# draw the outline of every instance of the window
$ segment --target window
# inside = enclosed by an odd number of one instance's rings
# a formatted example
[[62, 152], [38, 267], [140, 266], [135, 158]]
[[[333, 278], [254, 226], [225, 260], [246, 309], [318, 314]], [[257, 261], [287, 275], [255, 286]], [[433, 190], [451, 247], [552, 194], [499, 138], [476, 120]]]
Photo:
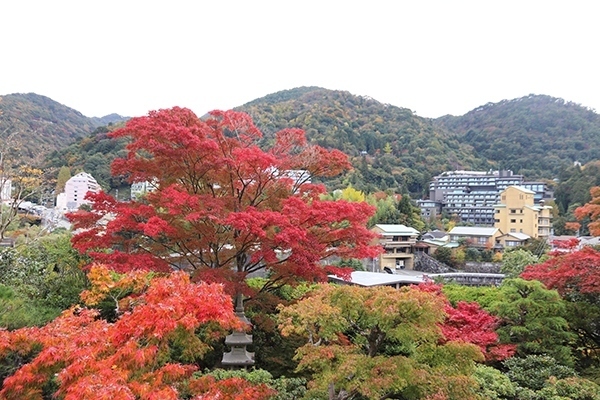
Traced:
[[510, 212], [512, 214], [516, 213], [516, 210], [515, 209], [511, 209]]
[[516, 233], [516, 229], [515, 228], [511, 228], [510, 231], [512, 233]]
[[510, 223], [516, 223], [516, 219], [512, 219], [511, 218]]
[[523, 223], [523, 219], [520, 219], [520, 223]]

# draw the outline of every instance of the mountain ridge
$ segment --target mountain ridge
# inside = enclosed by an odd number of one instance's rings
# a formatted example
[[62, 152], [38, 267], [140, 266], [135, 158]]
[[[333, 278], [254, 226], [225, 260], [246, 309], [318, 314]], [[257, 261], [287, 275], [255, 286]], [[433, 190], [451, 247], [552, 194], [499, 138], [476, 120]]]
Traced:
[[[268, 147], [276, 131], [290, 127], [305, 129], [310, 142], [329, 148], [337, 148], [348, 154], [354, 167], [349, 173], [325, 183], [332, 189], [345, 187], [350, 184], [366, 192], [388, 189], [421, 197], [427, 194], [429, 181], [434, 175], [447, 170], [466, 169], [482, 170], [507, 169], [525, 175], [527, 179], [552, 179], [575, 161], [585, 163], [597, 159], [600, 152], [600, 118], [595, 111], [575, 103], [545, 95], [530, 95], [520, 98], [482, 105], [461, 116], [448, 115], [434, 119], [421, 117], [409, 109], [382, 103], [367, 96], [356, 96], [347, 91], [331, 90], [313, 86], [306, 86], [272, 93], [239, 106], [235, 110], [248, 112], [264, 135], [262, 146]], [[54, 167], [66, 165], [74, 169], [98, 165], [106, 176], [111, 157], [103, 157], [108, 153], [117, 154], [121, 149], [107, 142], [106, 129], [98, 130], [100, 126], [119, 123], [126, 118], [113, 114], [100, 118], [89, 118], [44, 96], [33, 94], [16, 94], [0, 97], [0, 123], [12, 122], [39, 134], [30, 136], [40, 145], [29, 152], [50, 159]]]
[[108, 115], [100, 118], [84, 116], [81, 112], [57, 102], [45, 96], [32, 93], [15, 93], [7, 95], [0, 96], [0, 134], [6, 135], [16, 133], [18, 137], [19, 157], [29, 161], [40, 162], [40, 158], [63, 146], [85, 137], [97, 127], [126, 120], [128, 118], [113, 114]]

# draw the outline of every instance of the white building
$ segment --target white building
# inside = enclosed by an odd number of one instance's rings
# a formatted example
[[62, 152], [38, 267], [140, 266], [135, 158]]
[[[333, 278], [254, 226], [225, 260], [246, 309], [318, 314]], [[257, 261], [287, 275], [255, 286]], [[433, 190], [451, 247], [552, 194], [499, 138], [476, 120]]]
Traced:
[[7, 179], [3, 181], [0, 181], [0, 204], [3, 203], [9, 203], [12, 198], [12, 184], [10, 179]]
[[89, 192], [97, 193], [102, 189], [93, 176], [88, 173], [82, 172], [70, 178], [65, 184], [65, 192], [58, 195], [57, 198], [57, 209], [64, 211], [73, 211], [78, 209], [82, 204], [89, 204], [89, 201], [85, 200], [85, 195]]
[[156, 183], [154, 182], [142, 181], [144, 182], [136, 182], [132, 183], [131, 188], [131, 199], [136, 200], [143, 196], [147, 193], [152, 192], [156, 189]]

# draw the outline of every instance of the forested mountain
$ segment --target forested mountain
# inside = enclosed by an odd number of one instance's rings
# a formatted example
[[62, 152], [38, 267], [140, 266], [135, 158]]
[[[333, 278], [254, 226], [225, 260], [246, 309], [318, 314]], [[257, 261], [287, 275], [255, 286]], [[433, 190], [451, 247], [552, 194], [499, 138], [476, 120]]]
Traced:
[[328, 183], [333, 187], [341, 187], [351, 183], [355, 188], [369, 192], [385, 189], [408, 191], [417, 196], [422, 195], [427, 189], [430, 177], [445, 170], [488, 168], [486, 160], [476, 158], [470, 145], [460, 143], [454, 134], [433, 124], [431, 120], [417, 116], [407, 109], [381, 103], [371, 98], [356, 96], [344, 91], [335, 91], [314, 87], [303, 87], [274, 93], [236, 108], [250, 114], [268, 141], [277, 130], [290, 127], [298, 127], [305, 130], [309, 140], [324, 147], [340, 149], [351, 157], [356, 170], [337, 181]]
[[13, 138], [19, 149], [19, 158], [35, 163], [53, 151], [60, 149], [88, 135], [97, 127], [125, 120], [126, 118], [113, 114], [100, 118], [90, 118], [73, 109], [63, 105], [47, 97], [31, 93], [25, 94], [12, 94], [0, 96], [0, 140], [4, 140], [9, 135], [14, 134]]
[[556, 178], [561, 171], [577, 162], [584, 164], [600, 158], [600, 116], [594, 111], [577, 104], [545, 95], [530, 95], [521, 98], [486, 104], [473, 110], [462, 116], [447, 116], [439, 118], [434, 121], [436, 125], [454, 133], [461, 143], [473, 146], [479, 158], [487, 160], [499, 168], [512, 170], [529, 178]]
[[[126, 157], [125, 140], [116, 140], [108, 137], [109, 128], [102, 126], [97, 128], [91, 133], [73, 143], [58, 150], [53, 151], [46, 156], [45, 166], [53, 170], [58, 171], [61, 167], [66, 166], [70, 168], [72, 176], [73, 174], [83, 171], [91, 173], [104, 190], [110, 191], [126, 185], [120, 178], [111, 176], [110, 166], [113, 160], [117, 157]], [[119, 123], [113, 125], [114, 128], [120, 127]]]
[[[309, 141], [328, 148], [338, 148], [350, 156], [355, 169], [342, 177], [326, 182], [331, 190], [351, 184], [357, 189], [369, 192], [385, 189], [410, 193], [413, 199], [427, 194], [428, 183], [434, 175], [446, 170], [465, 169], [485, 170], [494, 169], [510, 169], [529, 180], [561, 178], [575, 160], [583, 164], [600, 158], [600, 118], [595, 112], [582, 106], [549, 96], [533, 95], [484, 105], [462, 116], [446, 116], [436, 119], [421, 118], [407, 109], [381, 103], [371, 98], [315, 87], [303, 87], [270, 94], [241, 106], [237, 110], [248, 112], [265, 135], [264, 144], [268, 145], [276, 131], [288, 127], [297, 127], [306, 130]], [[100, 118], [88, 118], [43, 96], [32, 94], [1, 96], [0, 105], [2, 129], [20, 127], [24, 148], [30, 156], [39, 154], [47, 158], [47, 165], [55, 167], [68, 166], [75, 172], [85, 170], [96, 176], [106, 189], [115, 188], [120, 183], [109, 178], [109, 164], [122, 148], [122, 144], [112, 143], [106, 136], [107, 128], [95, 130], [98, 126], [117, 123], [124, 119], [116, 114]]]

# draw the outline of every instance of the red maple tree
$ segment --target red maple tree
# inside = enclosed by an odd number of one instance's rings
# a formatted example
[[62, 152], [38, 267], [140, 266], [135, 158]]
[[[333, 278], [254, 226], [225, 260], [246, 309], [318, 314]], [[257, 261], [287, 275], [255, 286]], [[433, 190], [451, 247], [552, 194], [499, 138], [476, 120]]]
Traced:
[[92, 211], [80, 211], [69, 215], [78, 233], [73, 238], [74, 247], [118, 271], [137, 269], [163, 270], [182, 269], [191, 270], [198, 280], [225, 282], [230, 293], [245, 291], [244, 279], [248, 274], [266, 269], [272, 285], [292, 282], [298, 279], [325, 280], [329, 273], [345, 275], [351, 271], [321, 265], [327, 257], [358, 258], [376, 255], [380, 249], [370, 246], [373, 235], [365, 226], [374, 209], [365, 203], [321, 200], [324, 186], [310, 183], [314, 179], [336, 175], [351, 166], [343, 153], [308, 144], [301, 129], [288, 129], [278, 132], [271, 147], [263, 151], [258, 145], [263, 136], [246, 113], [215, 111], [204, 121], [183, 107], [151, 112], [148, 116], [131, 119], [125, 127], [110, 134], [116, 138], [129, 138], [128, 157], [114, 161], [112, 174], [127, 177], [130, 182], [148, 182], [156, 188], [140, 200], [120, 203], [105, 193], [91, 194]]
[[479, 347], [487, 361], [500, 360], [510, 357], [515, 353], [516, 346], [512, 344], [504, 344], [499, 342], [499, 338], [496, 330], [500, 322], [500, 319], [483, 310], [478, 303], [460, 301], [454, 306], [449, 302], [441, 290], [441, 286], [433, 283], [426, 283], [415, 286], [420, 290], [436, 294], [444, 300], [446, 317], [441, 326], [444, 342], [449, 341], [457, 341], [475, 344]]
[[563, 253], [555, 252], [549, 259], [542, 263], [528, 266], [521, 275], [522, 278], [532, 280], [538, 280], [545, 284], [549, 289], [556, 289], [562, 296], [576, 293], [597, 295], [600, 294], [600, 275], [598, 271], [600, 264], [600, 251], [588, 246], [587, 246], [578, 251]]

